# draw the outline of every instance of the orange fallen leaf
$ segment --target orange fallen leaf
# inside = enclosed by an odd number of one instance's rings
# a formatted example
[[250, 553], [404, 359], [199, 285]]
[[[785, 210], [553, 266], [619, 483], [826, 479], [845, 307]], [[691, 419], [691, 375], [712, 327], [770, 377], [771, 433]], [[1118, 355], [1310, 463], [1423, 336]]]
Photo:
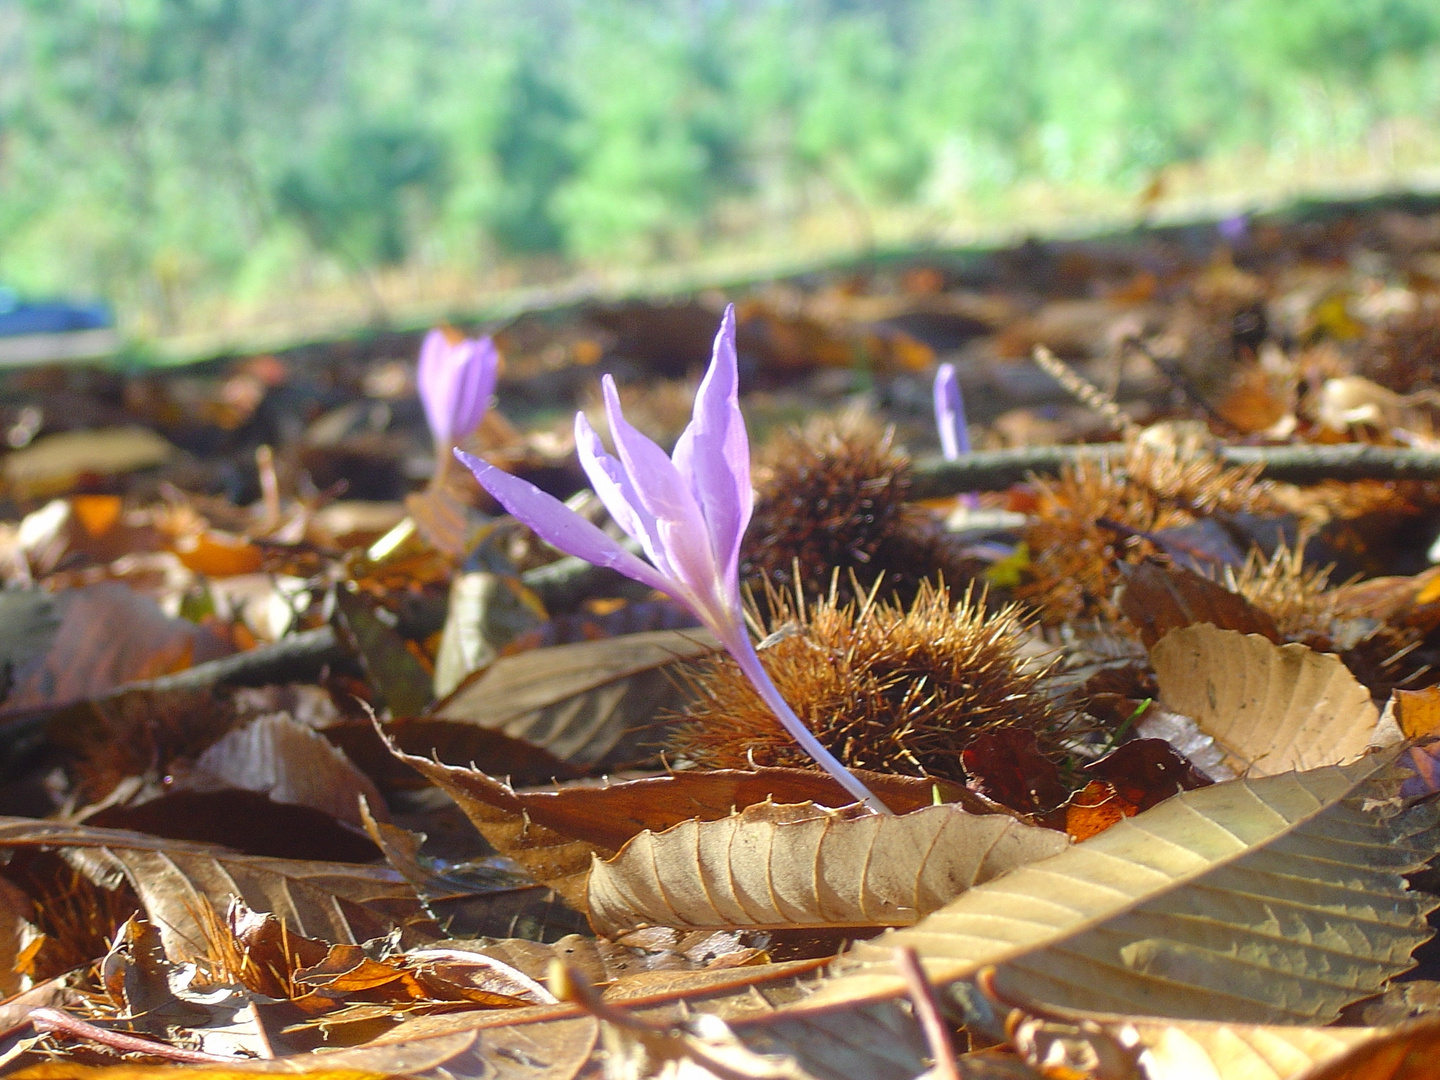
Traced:
[[1424, 605], [1432, 603], [1440, 598], [1440, 575], [1429, 578], [1417, 592], [1413, 600], [1416, 605]]
[[1229, 390], [1216, 408], [1222, 418], [1244, 434], [1251, 434], [1271, 428], [1292, 411], [1292, 402], [1283, 394], [1270, 374], [1257, 366], [1241, 372], [1235, 377]]
[[1440, 735], [1440, 687], [1431, 687], [1415, 691], [1394, 690], [1394, 717], [1406, 739], [1418, 739]]
[[123, 505], [121, 497], [117, 495], [76, 495], [71, 500], [71, 508], [76, 518], [80, 523], [89, 537], [98, 538], [108, 533], [119, 520]]
[[1104, 831], [1125, 818], [1136, 815], [1138, 807], [1128, 802], [1120, 796], [1113, 785], [1104, 780], [1093, 780], [1074, 796], [1065, 811], [1065, 830], [1078, 843]]
[[259, 571], [263, 564], [263, 552], [246, 538], [213, 530], [207, 530], [200, 533], [180, 536], [173, 542], [172, 551], [189, 570], [211, 577], [230, 577]]

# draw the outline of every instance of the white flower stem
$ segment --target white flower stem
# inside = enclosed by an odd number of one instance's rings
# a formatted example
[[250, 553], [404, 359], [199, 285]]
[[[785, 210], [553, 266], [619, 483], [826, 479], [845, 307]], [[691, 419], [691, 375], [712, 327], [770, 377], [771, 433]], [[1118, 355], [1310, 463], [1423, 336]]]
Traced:
[[786, 730], [806, 752], [850, 794], [877, 814], [892, 814], [891, 810], [837, 759], [819, 741], [783, 698], [765, 670], [749, 638], [741, 628], [734, 641], [726, 642], [727, 649], [765, 702], [771, 707]]

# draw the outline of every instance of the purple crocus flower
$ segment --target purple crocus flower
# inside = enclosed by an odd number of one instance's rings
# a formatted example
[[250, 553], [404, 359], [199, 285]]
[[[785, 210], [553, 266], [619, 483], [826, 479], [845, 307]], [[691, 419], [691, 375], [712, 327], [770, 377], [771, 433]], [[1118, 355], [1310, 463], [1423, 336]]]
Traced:
[[476, 430], [483, 418], [496, 385], [499, 355], [491, 338], [466, 339], [453, 344], [443, 330], [433, 329], [427, 335], [420, 350], [417, 378], [418, 390], [432, 434], [438, 447], [443, 449], [463, 440]]
[[958, 460], [961, 455], [970, 452], [970, 447], [963, 399], [954, 364], [946, 363], [938, 367], [934, 382], [934, 404], [936, 420], [944, 458], [948, 461]]
[[[971, 450], [963, 398], [954, 364], [946, 363], [939, 366], [935, 377], [933, 391], [936, 422], [944, 458], [948, 461], [955, 461]], [[979, 506], [979, 499], [973, 492], [959, 496], [961, 504], [973, 509]]]
[[1247, 237], [1249, 229], [1248, 216], [1242, 213], [1223, 218], [1217, 225], [1217, 229], [1222, 239], [1231, 244], [1237, 244]]
[[455, 452], [492, 496], [540, 537], [565, 552], [619, 572], [683, 602], [718, 639], [791, 735], [850, 794], [879, 813], [889, 810], [826, 749], [786, 703], [764, 669], [746, 630], [739, 585], [739, 550], [753, 508], [748, 439], [739, 406], [734, 307], [725, 312], [708, 369], [696, 395], [692, 419], [670, 455], [624, 420], [613, 379], [607, 374], [602, 382], [607, 417], [618, 457], [608, 455], [583, 412], [576, 414], [575, 435], [579, 459], [603, 503], [622, 530], [637, 541], [650, 563], [641, 560], [593, 524], [531, 484], [460, 451]]

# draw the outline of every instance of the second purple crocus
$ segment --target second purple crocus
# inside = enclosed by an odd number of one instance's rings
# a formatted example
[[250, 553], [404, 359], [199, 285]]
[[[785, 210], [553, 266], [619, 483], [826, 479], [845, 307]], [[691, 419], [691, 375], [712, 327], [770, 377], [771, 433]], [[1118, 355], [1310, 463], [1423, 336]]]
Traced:
[[939, 366], [936, 373], [933, 390], [936, 421], [944, 458], [948, 461], [956, 461], [961, 455], [970, 452], [970, 447], [963, 398], [954, 364], [946, 363]]
[[453, 343], [443, 330], [433, 329], [427, 335], [420, 350], [417, 375], [417, 386], [431, 432], [438, 449], [443, 453], [472, 434], [482, 421], [497, 382], [499, 354], [491, 338], [465, 339]]
[[[971, 450], [963, 398], [954, 364], [944, 363], [937, 369], [933, 389], [936, 422], [944, 458], [948, 461], [955, 461]], [[979, 504], [979, 499], [973, 492], [959, 496], [961, 504], [974, 510]]]
[[613, 379], [607, 374], [602, 382], [607, 417], [617, 456], [608, 455], [582, 411], [575, 418], [575, 437], [580, 461], [600, 498], [619, 527], [638, 543], [650, 562], [638, 558], [602, 530], [533, 485], [457, 449], [456, 453], [492, 496], [543, 539], [564, 552], [612, 569], [681, 601], [715, 635], [798, 744], [851, 795], [879, 813], [889, 813], [883, 803], [821, 744], [780, 695], [758, 657], [745, 623], [739, 584], [739, 549], [752, 512], [748, 435], [739, 409], [734, 307], [724, 314], [710, 364], [696, 395], [692, 418], [670, 455], [624, 420]]

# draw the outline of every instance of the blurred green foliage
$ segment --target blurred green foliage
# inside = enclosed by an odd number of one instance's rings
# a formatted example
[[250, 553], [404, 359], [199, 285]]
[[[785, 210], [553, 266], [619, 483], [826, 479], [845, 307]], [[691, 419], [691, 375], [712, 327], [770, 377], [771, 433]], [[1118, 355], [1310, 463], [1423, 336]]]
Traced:
[[1276, 155], [1309, 145], [1360, 146], [1386, 121], [1440, 127], [1440, 6], [1432, 0], [600, 0], [45, 0], [0, 0], [0, 277], [32, 291], [98, 291], [167, 319], [187, 297], [299, 291], [327, 266], [360, 276], [393, 265], [480, 270], [505, 260], [685, 257], [716, 237], [757, 233], [830, 203], [863, 220], [878, 208], [913, 207], [943, 221], [947, 209], [1032, 181], [1136, 192], [1162, 167], [1248, 152]]

